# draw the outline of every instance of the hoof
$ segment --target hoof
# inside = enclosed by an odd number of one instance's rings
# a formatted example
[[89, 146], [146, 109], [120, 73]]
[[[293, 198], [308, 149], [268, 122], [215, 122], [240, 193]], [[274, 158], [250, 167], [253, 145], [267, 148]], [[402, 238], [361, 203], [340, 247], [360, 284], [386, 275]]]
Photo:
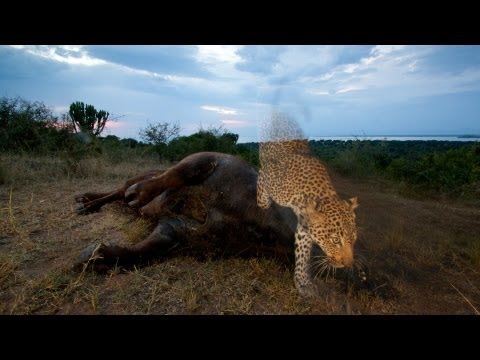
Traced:
[[140, 200], [135, 200], [128, 202], [128, 205], [131, 207], [138, 208], [140, 206], [139, 201]]
[[137, 208], [141, 206], [139, 198], [139, 194], [137, 190], [138, 188], [138, 184], [135, 184], [131, 186], [125, 191], [125, 199], [129, 206], [132, 207]]
[[82, 270], [85, 266], [92, 262], [93, 262], [98, 259], [102, 259], [101, 253], [101, 249], [104, 245], [100, 243], [101, 244], [92, 244], [85, 248], [78, 257], [77, 260], [72, 267], [75, 270]]
[[87, 209], [84, 205], [80, 205], [80, 206], [76, 208], [76, 213], [80, 215], [84, 215], [89, 213], [88, 208]]
[[83, 196], [85, 195], [76, 195], [74, 198], [77, 203], [83, 203], [87, 201], [89, 201]]
[[79, 215], [86, 215], [95, 212], [99, 211], [99, 207], [97, 206], [92, 206], [87, 204], [82, 204], [76, 209], [76, 213]]
[[131, 200], [136, 196], [137, 192], [136, 193], [137, 185], [139, 184], [134, 184], [127, 188], [127, 189], [125, 192], [125, 198], [127, 201]]

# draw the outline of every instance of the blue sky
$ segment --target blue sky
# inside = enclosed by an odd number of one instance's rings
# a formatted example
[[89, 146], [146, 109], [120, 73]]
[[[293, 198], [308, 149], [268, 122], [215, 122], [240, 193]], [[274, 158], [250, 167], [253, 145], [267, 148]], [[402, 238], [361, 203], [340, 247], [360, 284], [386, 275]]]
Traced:
[[0, 96], [19, 96], [32, 101], [42, 101], [59, 113], [66, 112], [73, 101], [82, 101], [108, 111], [119, 120], [108, 123], [104, 134], [139, 138], [138, 131], [149, 122], [179, 122], [182, 135], [188, 135], [203, 127], [223, 125], [225, 129], [239, 134], [241, 142], [258, 140], [258, 124], [275, 107], [296, 117], [307, 136], [364, 135], [439, 135], [480, 133], [480, 46], [386, 46], [306, 46], [191, 46], [124, 46], [120, 45], [98, 46], [51, 46], [0, 46]]

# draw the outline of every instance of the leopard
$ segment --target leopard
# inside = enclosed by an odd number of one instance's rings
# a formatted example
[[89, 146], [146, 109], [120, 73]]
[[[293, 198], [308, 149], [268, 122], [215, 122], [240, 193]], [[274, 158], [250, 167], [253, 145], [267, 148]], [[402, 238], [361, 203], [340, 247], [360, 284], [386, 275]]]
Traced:
[[321, 268], [352, 268], [354, 264], [354, 246], [357, 239], [357, 230], [355, 210], [359, 205], [357, 196], [346, 200], [340, 197], [334, 187], [326, 167], [318, 157], [312, 154], [309, 144], [298, 123], [293, 117], [284, 113], [274, 112], [268, 122], [264, 127], [259, 146], [260, 167], [257, 182], [257, 205], [263, 209], [269, 208], [273, 203], [292, 209], [298, 219], [295, 234], [295, 255], [294, 282], [299, 294], [306, 297], [317, 296], [319, 288], [312, 280], [310, 263], [313, 245], [318, 245], [324, 254], [319, 263]]

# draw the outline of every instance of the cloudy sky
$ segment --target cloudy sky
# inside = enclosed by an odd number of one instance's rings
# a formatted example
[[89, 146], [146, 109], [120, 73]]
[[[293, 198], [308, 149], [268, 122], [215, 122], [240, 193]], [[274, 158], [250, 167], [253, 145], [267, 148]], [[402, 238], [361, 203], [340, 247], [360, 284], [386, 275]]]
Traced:
[[0, 46], [0, 96], [20, 96], [28, 100], [43, 102], [59, 113], [65, 112], [73, 101], [81, 101], [110, 112], [117, 120], [108, 124], [105, 133], [125, 137], [139, 138], [138, 131], [149, 122], [179, 122], [183, 136], [197, 131], [199, 127], [218, 126], [239, 134], [241, 142], [258, 140], [258, 123], [274, 108], [286, 111], [298, 119], [307, 136], [364, 135], [437, 135], [480, 133], [480, 46], [255, 46], [76, 46]]

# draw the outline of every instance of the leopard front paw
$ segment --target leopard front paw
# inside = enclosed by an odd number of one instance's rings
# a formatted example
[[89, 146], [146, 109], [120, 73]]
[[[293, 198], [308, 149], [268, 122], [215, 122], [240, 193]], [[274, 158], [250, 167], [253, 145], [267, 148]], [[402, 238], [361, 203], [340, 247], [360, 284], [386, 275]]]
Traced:
[[299, 278], [295, 279], [295, 285], [298, 292], [301, 297], [307, 298], [311, 298], [318, 297], [319, 293], [317, 284], [316, 284], [309, 279], [297, 279]]

